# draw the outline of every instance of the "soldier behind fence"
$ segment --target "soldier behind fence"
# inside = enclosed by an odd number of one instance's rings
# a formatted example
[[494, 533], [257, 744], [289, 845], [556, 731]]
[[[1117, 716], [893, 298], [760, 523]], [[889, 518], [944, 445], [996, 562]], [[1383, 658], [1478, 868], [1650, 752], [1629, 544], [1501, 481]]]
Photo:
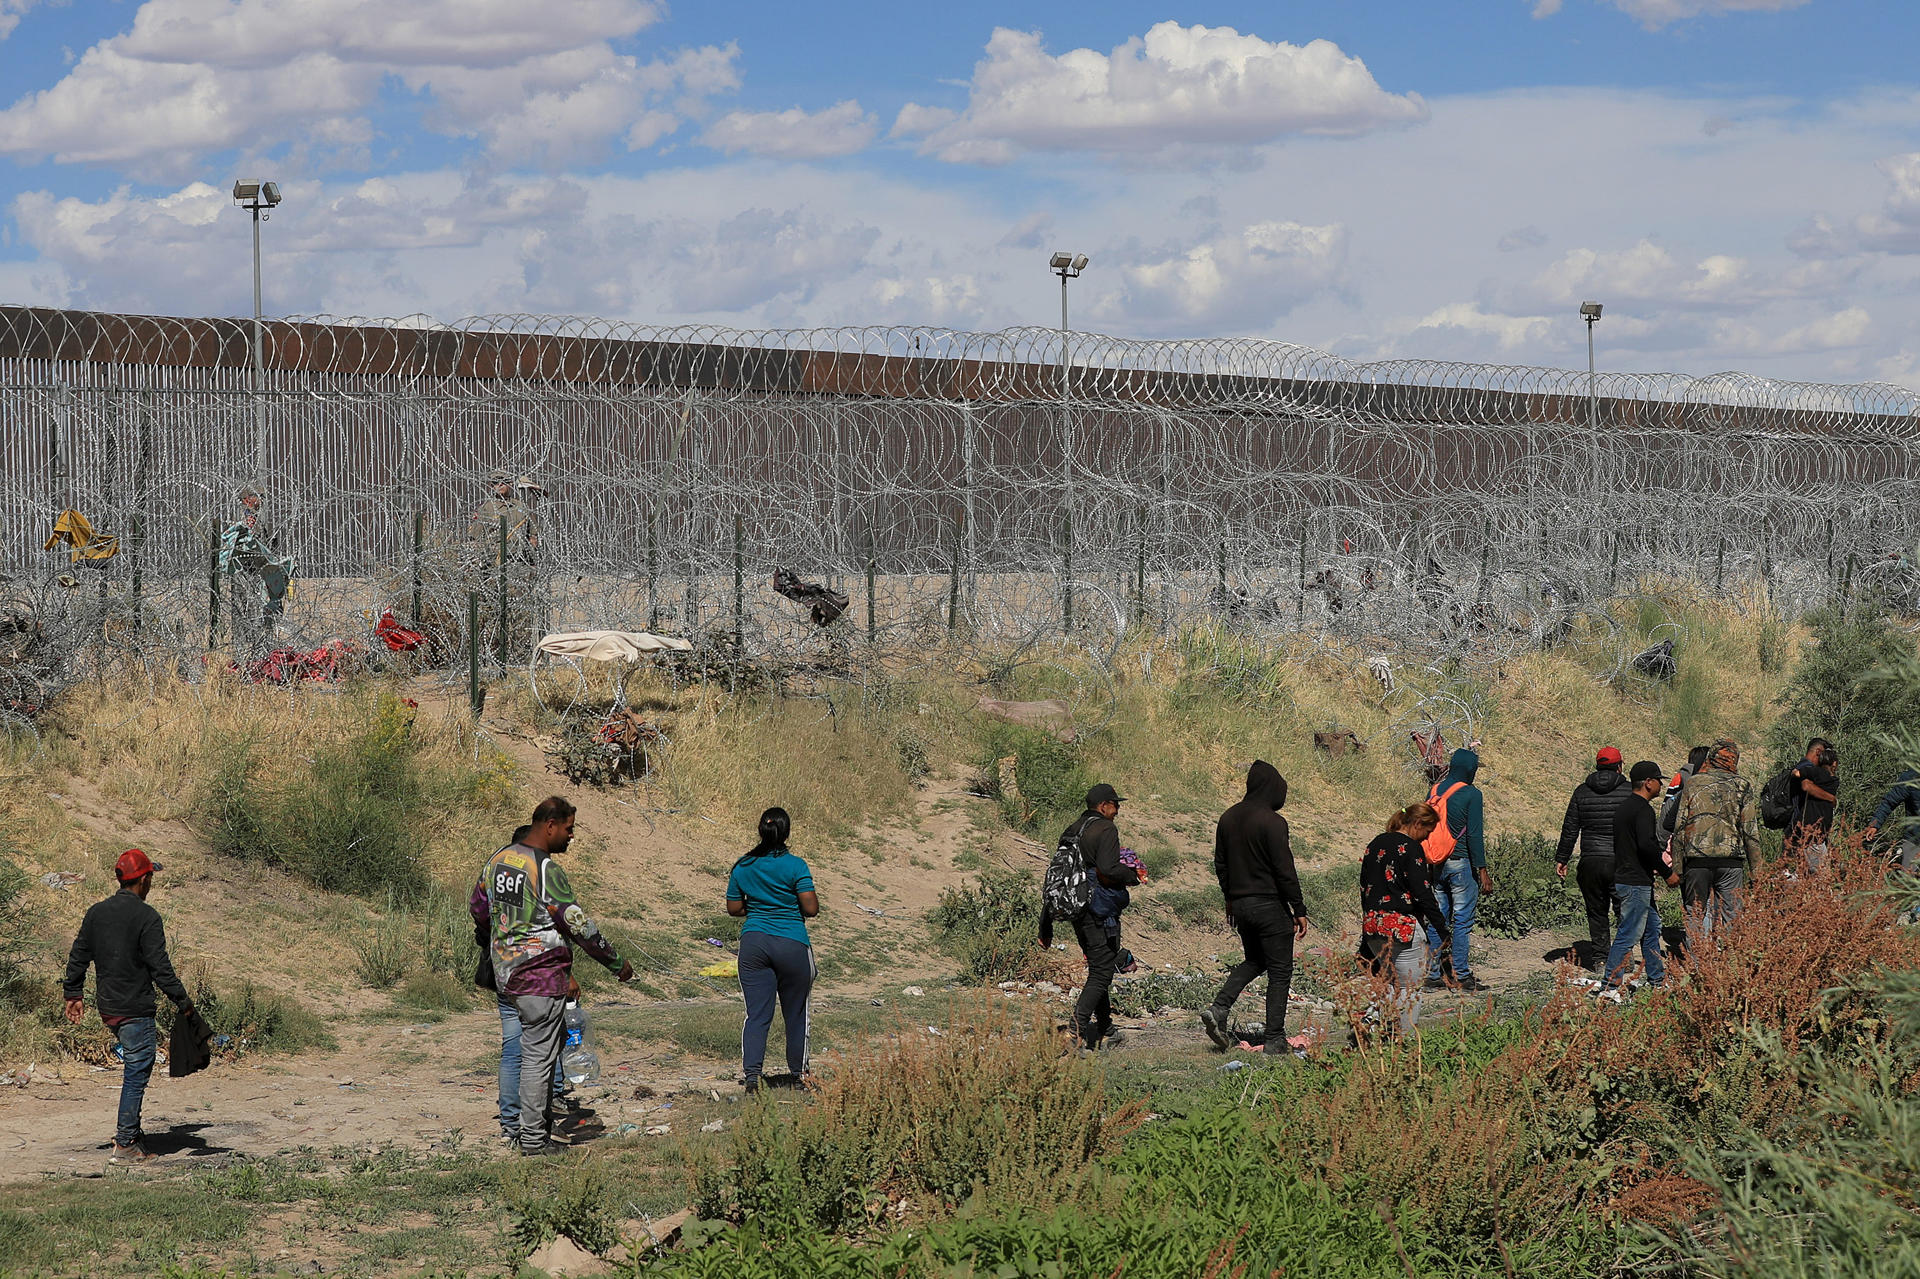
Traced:
[[[253, 579], [260, 594], [259, 636], [250, 637], [249, 648], [269, 644], [281, 619], [294, 571], [293, 557], [280, 555], [280, 534], [263, 511], [261, 494], [253, 488], [243, 488], [238, 496], [242, 511], [222, 532], [218, 562], [220, 571], [233, 583], [239, 573]], [[229, 585], [233, 596], [236, 627], [248, 624], [241, 609], [237, 587]]]

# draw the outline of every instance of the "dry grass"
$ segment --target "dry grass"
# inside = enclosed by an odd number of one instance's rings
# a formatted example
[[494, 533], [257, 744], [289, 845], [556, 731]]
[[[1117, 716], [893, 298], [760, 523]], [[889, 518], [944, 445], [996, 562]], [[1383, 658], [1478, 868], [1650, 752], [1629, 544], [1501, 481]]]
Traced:
[[[294, 782], [313, 762], [316, 752], [364, 729], [364, 715], [350, 687], [316, 684], [279, 688], [216, 675], [196, 684], [165, 676], [78, 687], [61, 702], [47, 734], [48, 771], [90, 782], [127, 822], [175, 821], [207, 836], [204, 788], [214, 760], [225, 745], [253, 741], [256, 759], [276, 778]], [[436, 881], [464, 892], [477, 847], [496, 842], [502, 814], [525, 807], [512, 762], [477, 738], [467, 717], [451, 711], [436, 715], [422, 711], [412, 714], [411, 741], [423, 767], [462, 775], [469, 803], [440, 814], [426, 828], [426, 868]]]
[[943, 1020], [941, 1034], [904, 1026], [822, 1066], [819, 1084], [807, 1107], [797, 1110], [768, 1101], [744, 1111], [725, 1149], [693, 1165], [694, 1202], [702, 1214], [800, 1228], [858, 1229], [883, 1221], [944, 1215], [984, 1187], [998, 1204], [1043, 1207], [1068, 1200], [1101, 1157], [1142, 1121], [1141, 1104], [1110, 1102], [1098, 1064], [1076, 1052], [1053, 1028], [1045, 1011], [994, 1002], [956, 1005]]

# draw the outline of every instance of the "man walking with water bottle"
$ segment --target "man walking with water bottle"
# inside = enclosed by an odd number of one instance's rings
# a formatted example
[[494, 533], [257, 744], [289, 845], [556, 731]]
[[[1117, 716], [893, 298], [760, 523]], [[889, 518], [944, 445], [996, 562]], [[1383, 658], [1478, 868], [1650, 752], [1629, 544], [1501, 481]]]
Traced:
[[519, 1147], [522, 1155], [543, 1155], [549, 1150], [551, 1089], [565, 1034], [565, 1004], [577, 991], [571, 972], [573, 946], [577, 944], [626, 983], [634, 974], [576, 901], [566, 874], [555, 859], [569, 847], [575, 826], [575, 807], [560, 796], [549, 796], [534, 809], [526, 836], [496, 853], [485, 866], [470, 896], [470, 911], [477, 923], [488, 925], [497, 990], [513, 1001], [520, 1020]]

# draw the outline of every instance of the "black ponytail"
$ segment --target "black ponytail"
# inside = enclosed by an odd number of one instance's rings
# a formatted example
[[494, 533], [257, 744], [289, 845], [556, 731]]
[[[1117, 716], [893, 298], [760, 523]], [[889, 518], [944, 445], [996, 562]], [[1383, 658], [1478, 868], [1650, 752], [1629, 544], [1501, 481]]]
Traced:
[[791, 829], [791, 820], [787, 811], [780, 807], [772, 807], [764, 811], [758, 822], [759, 843], [745, 855], [749, 858], [766, 855], [786, 848]]

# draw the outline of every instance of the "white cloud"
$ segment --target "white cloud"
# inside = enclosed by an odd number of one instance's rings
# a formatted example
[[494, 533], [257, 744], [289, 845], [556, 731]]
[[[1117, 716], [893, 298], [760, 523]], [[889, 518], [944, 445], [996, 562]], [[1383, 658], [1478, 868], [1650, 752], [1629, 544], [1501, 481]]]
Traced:
[[1834, 256], [1863, 250], [1896, 254], [1920, 254], [1920, 152], [1898, 155], [1882, 160], [1878, 166], [1890, 188], [1879, 211], [1860, 215], [1844, 228], [1837, 227], [1823, 216], [1818, 216], [1797, 234], [1794, 248], [1811, 256]]
[[25, 13], [35, 5], [36, 0], [0, 0], [0, 40], [4, 40], [16, 29]]
[[1674, 23], [1698, 16], [1720, 16], [1744, 12], [1777, 12], [1801, 7], [1810, 0], [1607, 0], [1613, 5], [1652, 31]]
[[[1920, 254], [1797, 258], [1785, 242], [1821, 201], [1849, 234], [1859, 210], [1885, 211], [1895, 174], [1875, 163], [1913, 146], [1896, 125], [1862, 126], [1858, 112], [1757, 110], [1752, 102], [1639, 92], [1558, 89], [1440, 99], [1423, 130], [1383, 130], [1333, 146], [1270, 145], [1245, 166], [1106, 165], [1097, 185], [1023, 170], [1016, 182], [931, 180], [916, 167], [775, 162], [747, 154], [649, 163], [645, 172], [490, 179], [442, 170], [293, 183], [266, 234], [268, 310], [381, 315], [556, 311], [662, 323], [722, 323], [753, 327], [935, 322], [971, 329], [1058, 322], [1059, 286], [1043, 264], [1053, 248], [1088, 252], [1093, 265], [1072, 287], [1075, 325], [1140, 336], [1265, 336], [1352, 353], [1586, 367], [1585, 330], [1573, 309], [1585, 292], [1608, 303], [1598, 334], [1602, 368], [1744, 369], [1792, 378], [1920, 377], [1911, 334], [1920, 330]], [[0, 297], [181, 314], [241, 314], [248, 308], [247, 219], [220, 192], [178, 184], [77, 199], [41, 191], [17, 198]], [[1552, 247], [1499, 253], [1504, 230], [1550, 229]], [[1739, 115], [1747, 125], [1708, 141], [1697, 132], [1704, 111]]]
[[1548, 243], [1548, 236], [1537, 226], [1529, 225], [1509, 230], [1500, 236], [1496, 244], [1497, 251], [1508, 253], [1543, 247]]
[[1324, 39], [1297, 46], [1227, 29], [1163, 22], [1106, 54], [1082, 47], [1054, 57], [1045, 50], [1039, 33], [996, 28], [972, 77], [967, 108], [957, 115], [909, 103], [893, 125], [897, 136], [922, 135], [922, 151], [952, 162], [996, 164], [1027, 150], [1089, 150], [1146, 154], [1178, 145], [1263, 142], [1293, 134], [1349, 135], [1426, 120], [1429, 108], [1417, 94], [1395, 95], [1382, 90], [1362, 62]]
[[1796, 355], [1814, 352], [1831, 352], [1859, 347], [1866, 343], [1873, 330], [1872, 317], [1866, 309], [1858, 306], [1820, 316], [1806, 323], [1783, 332], [1771, 333], [1751, 325], [1730, 321], [1723, 324], [1716, 335], [1717, 342], [1725, 347], [1757, 351], [1772, 355]]
[[1214, 237], [1189, 248], [1150, 252], [1126, 251], [1100, 262], [1103, 272], [1112, 268], [1121, 279], [1117, 289], [1097, 295], [1094, 316], [1113, 328], [1142, 332], [1245, 331], [1263, 329], [1304, 299], [1336, 286], [1346, 262], [1349, 241], [1344, 225], [1310, 226], [1288, 221], [1263, 221]]
[[[1638, 21], [1649, 30], [1658, 30], [1674, 23], [1696, 17], [1725, 15], [1744, 12], [1778, 12], [1803, 6], [1810, 0], [1601, 0]], [[1532, 17], [1542, 19], [1558, 14], [1563, 9], [1563, 0], [1533, 0]]]
[[1407, 333], [1418, 343], [1431, 335], [1457, 350], [1460, 345], [1456, 339], [1464, 334], [1470, 347], [1485, 351], [1487, 341], [1491, 339], [1495, 351], [1504, 354], [1535, 346], [1547, 338], [1553, 324], [1550, 318], [1543, 316], [1516, 316], [1485, 313], [1474, 303], [1453, 303], [1436, 309], [1413, 324]]
[[649, 0], [570, 0], [564, 5], [532, 6], [513, 0], [410, 0], [398, 8], [384, 0], [146, 0], [128, 31], [94, 44], [59, 82], [0, 111], [0, 155], [122, 165], [151, 174], [183, 171], [206, 153], [240, 147], [254, 156], [281, 144], [364, 150], [374, 136], [367, 116], [390, 77], [426, 97], [428, 127], [450, 134], [480, 137], [500, 158], [561, 164], [630, 129], [664, 102], [683, 115], [704, 96], [736, 86], [732, 48], [705, 48], [653, 63], [616, 53], [608, 41], [630, 37], [659, 19], [661, 9]]
[[877, 120], [851, 99], [814, 113], [795, 108], [777, 112], [731, 112], [707, 127], [700, 139], [705, 146], [730, 154], [742, 153], [805, 160], [845, 156], [867, 148], [877, 134]]

